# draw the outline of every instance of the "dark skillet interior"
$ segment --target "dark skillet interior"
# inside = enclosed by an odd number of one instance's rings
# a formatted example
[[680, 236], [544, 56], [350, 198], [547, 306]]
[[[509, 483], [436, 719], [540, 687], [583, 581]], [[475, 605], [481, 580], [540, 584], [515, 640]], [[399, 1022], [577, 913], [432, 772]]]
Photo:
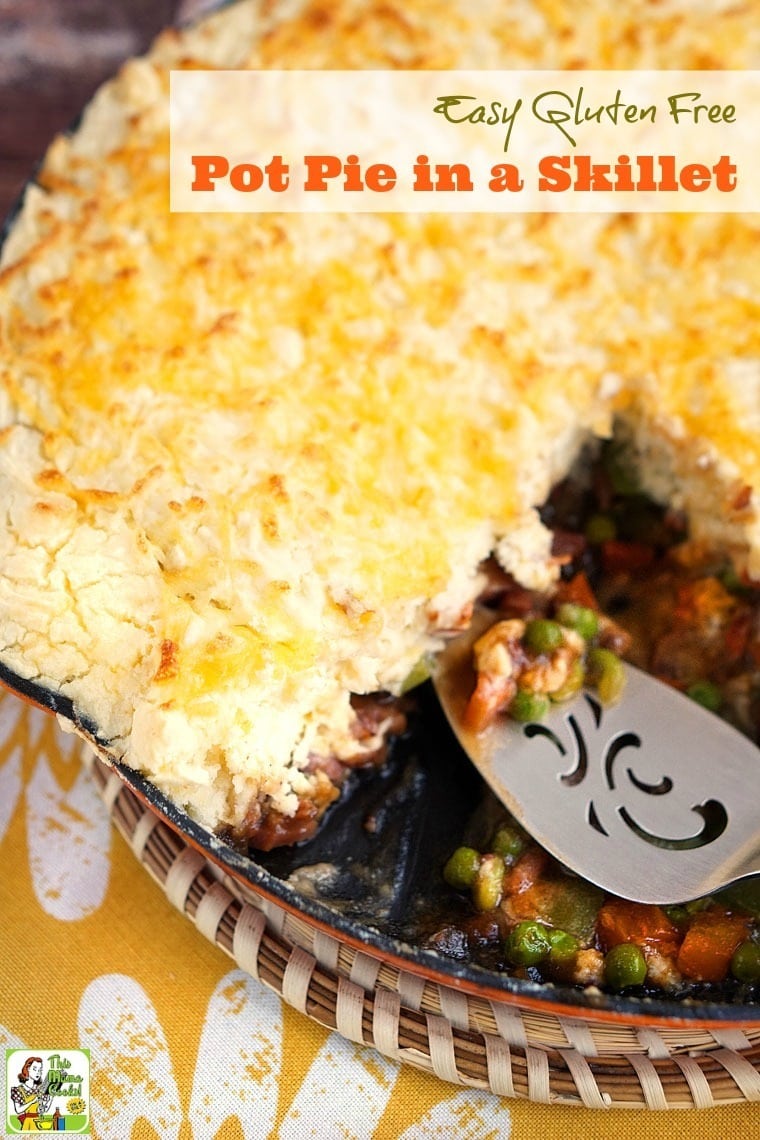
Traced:
[[[243, 853], [204, 830], [133, 769], [117, 763], [120, 777], [173, 826], [233, 873], [281, 902], [385, 955], [390, 954], [437, 974], [442, 983], [455, 979], [516, 995], [562, 1003], [581, 1011], [603, 1010], [629, 1016], [718, 1021], [760, 1021], [759, 1007], [715, 989], [682, 1002], [660, 996], [636, 996], [590, 993], [575, 988], [540, 984], [444, 956], [424, 945], [427, 934], [460, 904], [441, 878], [441, 868], [454, 848], [465, 839], [477, 845], [479, 829], [487, 827], [496, 805], [484, 784], [461, 751], [438, 708], [432, 689], [427, 684], [418, 692], [418, 709], [407, 737], [396, 744], [382, 771], [356, 772], [329, 813], [316, 837], [305, 843], [268, 852]], [[108, 744], [98, 738], [95, 726], [66, 698], [16, 675], [0, 662], [0, 682], [15, 692], [71, 721], [107, 753]], [[0, 250], [20, 209], [20, 198], [0, 228]]]

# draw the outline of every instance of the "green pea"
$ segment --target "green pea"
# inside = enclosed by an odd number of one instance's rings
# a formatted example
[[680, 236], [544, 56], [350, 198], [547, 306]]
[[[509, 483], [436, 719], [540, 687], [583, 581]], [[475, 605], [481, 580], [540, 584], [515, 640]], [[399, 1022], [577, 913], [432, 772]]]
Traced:
[[526, 845], [525, 837], [514, 827], [506, 824], [499, 827], [495, 833], [490, 849], [496, 854], [502, 857], [507, 865], [512, 863], [524, 852]]
[[645, 979], [647, 971], [646, 960], [642, 951], [635, 943], [621, 943], [611, 948], [604, 958], [604, 978], [607, 985], [616, 990], [620, 990], [633, 985], [640, 985]]
[[622, 693], [625, 683], [625, 674], [622, 662], [612, 651], [601, 648], [592, 648], [588, 655], [588, 662], [590, 679], [596, 686], [600, 698], [603, 704], [610, 704], [617, 700]]
[[737, 980], [745, 982], [760, 982], [760, 945], [750, 940], [741, 943], [733, 954], [731, 961], [731, 972]]
[[550, 697], [553, 702], [561, 702], [572, 699], [583, 687], [585, 680], [585, 670], [583, 664], [580, 660], [576, 660], [572, 665], [565, 681], [560, 688], [551, 693]]
[[462, 846], [455, 850], [443, 868], [443, 877], [448, 884], [456, 889], [463, 890], [468, 890], [473, 886], [481, 860], [481, 855], [474, 848]]
[[481, 858], [472, 887], [472, 898], [476, 909], [482, 912], [495, 909], [501, 900], [503, 891], [503, 882], [506, 869], [504, 861], [500, 856], [493, 854], [486, 854]]
[[612, 540], [616, 538], [617, 530], [614, 520], [609, 516], [600, 514], [590, 516], [585, 528], [585, 536], [589, 543], [593, 545], [599, 545], [606, 541]]
[[524, 635], [524, 642], [527, 647], [535, 652], [548, 654], [552, 653], [564, 644], [564, 635], [561, 627], [558, 622], [543, 618], [532, 619], [527, 623]]
[[548, 935], [550, 946], [550, 960], [555, 964], [563, 963], [569, 960], [580, 950], [580, 941], [572, 935], [560, 929], [551, 929]]
[[522, 722], [540, 721], [546, 714], [550, 706], [549, 698], [543, 694], [531, 692], [527, 690], [518, 690], [508, 709], [509, 714], [513, 719]]
[[666, 906], [664, 909], [666, 915], [672, 923], [678, 927], [684, 927], [689, 921], [691, 916], [689, 911], [686, 906], [678, 904]]
[[590, 641], [597, 635], [599, 628], [599, 621], [598, 616], [594, 610], [576, 603], [565, 602], [559, 606], [556, 613], [556, 617], [560, 624], [575, 631], [586, 641]]
[[713, 683], [707, 680], [701, 680], [694, 683], [687, 688], [686, 693], [690, 698], [710, 711], [714, 712], [718, 712], [722, 704], [722, 694], [720, 688]]
[[509, 959], [513, 964], [525, 966], [536, 965], [548, 957], [551, 950], [551, 946], [548, 929], [542, 924], [534, 921], [526, 920], [518, 924], [511, 932], [506, 944], [506, 952]]

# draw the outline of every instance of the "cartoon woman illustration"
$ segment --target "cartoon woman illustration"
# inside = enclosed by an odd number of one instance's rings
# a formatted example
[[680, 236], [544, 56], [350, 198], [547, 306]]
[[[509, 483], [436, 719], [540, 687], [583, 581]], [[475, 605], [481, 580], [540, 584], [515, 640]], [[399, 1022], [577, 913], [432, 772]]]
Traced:
[[47, 1093], [48, 1081], [42, 1082], [43, 1063], [41, 1057], [29, 1056], [24, 1062], [18, 1077], [20, 1084], [11, 1088], [10, 1093], [23, 1131], [52, 1130], [54, 1122], [50, 1119], [42, 1119], [41, 1114], [46, 1113], [52, 1100], [52, 1094]]

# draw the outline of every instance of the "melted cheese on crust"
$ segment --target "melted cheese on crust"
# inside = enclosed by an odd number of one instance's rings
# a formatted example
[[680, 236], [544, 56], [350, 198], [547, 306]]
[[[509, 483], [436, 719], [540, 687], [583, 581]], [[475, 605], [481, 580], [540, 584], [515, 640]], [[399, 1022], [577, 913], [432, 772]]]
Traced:
[[[750, 6], [633, 3], [620, 12], [600, 0], [571, 15], [552, 2], [468, 5], [326, 2], [278, 7], [245, 1], [183, 33], [166, 32], [145, 59], [131, 61], [96, 97], [75, 136], [56, 140], [4, 248], [0, 286], [0, 494], [7, 516], [0, 534], [0, 653], [11, 670], [68, 696], [107, 741], [109, 754], [139, 768], [205, 825], [238, 824], [254, 800], [290, 814], [316, 784], [306, 768], [312, 755], [353, 756], [359, 749], [348, 694], [398, 688], [421, 654], [435, 648], [478, 590], [478, 564], [491, 550], [525, 584], [547, 586], [557, 572], [535, 509], [590, 435], [608, 434], [615, 409], [624, 413], [653, 493], [680, 498], [707, 539], [729, 543], [739, 563], [760, 577], [758, 517], [744, 489], [758, 486], [758, 320], [757, 222], [738, 217], [170, 215], [168, 211], [168, 70], [190, 66], [653, 67], [758, 66], [760, 42]], [[739, 506], [716, 521], [715, 499]]]

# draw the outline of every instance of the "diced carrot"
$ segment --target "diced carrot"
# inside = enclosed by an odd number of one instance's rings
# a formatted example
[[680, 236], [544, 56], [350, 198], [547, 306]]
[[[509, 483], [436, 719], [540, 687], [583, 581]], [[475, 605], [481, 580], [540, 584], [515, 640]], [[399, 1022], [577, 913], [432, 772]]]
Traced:
[[601, 608], [584, 572], [580, 572], [567, 582], [561, 582], [557, 590], [556, 600], [558, 604], [566, 602], [580, 605], [598, 612]]
[[712, 907], [696, 914], [685, 936], [677, 958], [677, 967], [684, 976], [692, 980], [718, 983], [726, 977], [734, 951], [747, 936], [749, 921], [745, 916], [729, 914], [720, 907]]
[[549, 858], [545, 850], [537, 846], [528, 848], [508, 871], [504, 880], [504, 894], [521, 894], [534, 886], [543, 874], [547, 866]]
[[544, 921], [541, 893], [542, 884], [540, 882], [526, 887], [522, 890], [510, 894], [505, 892], [505, 897], [508, 901], [508, 912], [512, 921], [517, 922], [524, 920], [535, 920]]
[[597, 919], [597, 935], [603, 949], [608, 952], [613, 946], [623, 943], [635, 943], [645, 949], [653, 949], [666, 956], [676, 954], [680, 938], [678, 930], [659, 906], [614, 899], [607, 902], [600, 909]]
[[652, 565], [655, 555], [654, 549], [647, 544], [636, 542], [627, 542], [615, 539], [608, 539], [601, 544], [601, 553], [603, 568], [610, 573], [623, 572], [632, 572], [645, 569]]

